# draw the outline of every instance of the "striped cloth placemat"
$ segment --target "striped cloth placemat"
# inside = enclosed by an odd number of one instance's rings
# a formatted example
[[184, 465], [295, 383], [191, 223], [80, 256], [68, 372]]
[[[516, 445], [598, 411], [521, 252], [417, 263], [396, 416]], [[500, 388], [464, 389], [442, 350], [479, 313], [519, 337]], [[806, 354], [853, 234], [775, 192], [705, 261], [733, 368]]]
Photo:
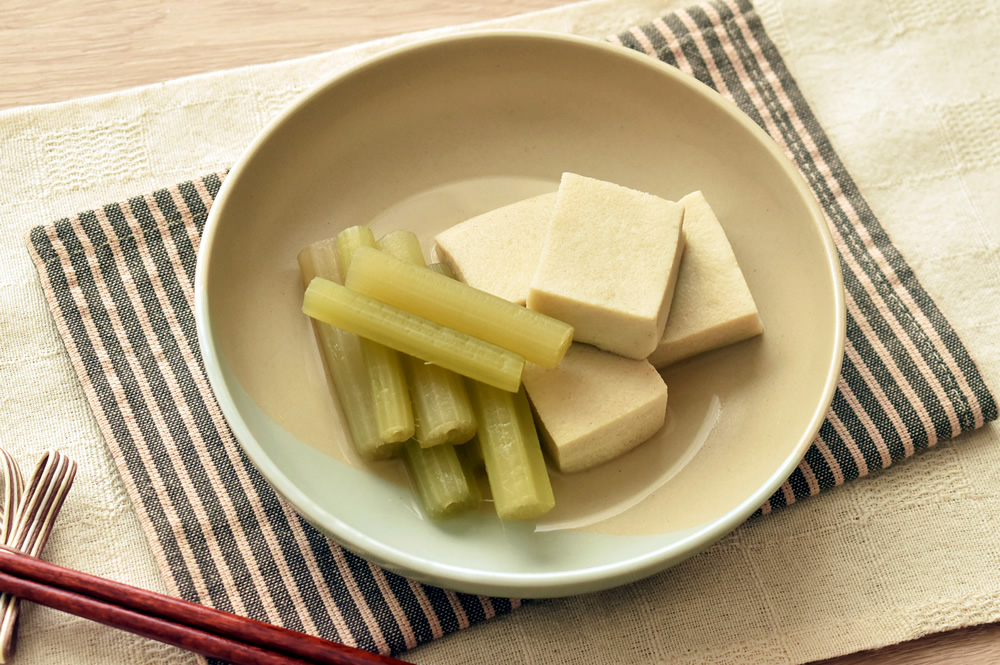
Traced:
[[[224, 175], [215, 174], [34, 228], [27, 243], [60, 334], [143, 525], [169, 591], [181, 597], [382, 653], [396, 653], [519, 606], [517, 600], [469, 596], [422, 585], [377, 568], [331, 542], [290, 510], [244, 456], [214, 401], [199, 358], [193, 311], [193, 276], [202, 228]], [[760, 511], [764, 513], [874, 471], [997, 417], [997, 405], [959, 338], [890, 241], [837, 156], [751, 6], [746, 0], [725, 0], [674, 12], [612, 38], [615, 43], [645, 52], [700, 79], [737, 104], [773, 137], [800, 169], [822, 205], [841, 254], [848, 304], [848, 339], [842, 374], [831, 411], [801, 465]]]
[[847, 341], [841, 375], [831, 409], [816, 439], [796, 471], [760, 510], [764, 513], [882, 468], [921, 450], [997, 418], [997, 404], [960, 339], [891, 242], [833, 148], [766, 33], [749, 0], [708, 2], [661, 18], [612, 38], [615, 42], [658, 58], [705, 82], [735, 103], [773, 138], [806, 179], [822, 207], [840, 254], [847, 301]]

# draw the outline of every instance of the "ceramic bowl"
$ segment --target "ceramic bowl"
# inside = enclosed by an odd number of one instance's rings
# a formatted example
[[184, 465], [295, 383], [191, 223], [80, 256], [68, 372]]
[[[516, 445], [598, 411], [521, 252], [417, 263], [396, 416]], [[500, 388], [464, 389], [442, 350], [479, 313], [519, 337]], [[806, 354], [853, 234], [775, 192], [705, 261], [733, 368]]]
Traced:
[[[794, 166], [752, 121], [708, 87], [653, 59], [621, 48], [570, 36], [520, 32], [480, 32], [435, 39], [382, 54], [328, 81], [294, 103], [259, 136], [228, 175], [209, 216], [199, 254], [196, 284], [196, 314], [202, 354], [218, 402], [247, 455], [278, 492], [306, 519], [348, 549], [405, 576], [458, 591], [524, 597], [567, 595], [610, 587], [650, 575], [695, 554], [746, 520], [789, 477], [818, 431], [836, 386], [844, 344], [844, 305], [838, 258], [818, 205]], [[487, 510], [441, 523], [424, 518], [397, 462], [366, 467], [355, 458], [305, 316], [295, 255], [302, 247], [351, 225], [369, 224], [378, 234], [402, 227], [417, 232], [430, 254], [434, 233], [477, 214], [543, 192], [554, 191], [563, 171], [580, 173], [673, 199], [700, 188], [714, 206], [744, 271], [765, 325], [763, 336], [680, 363], [664, 373], [670, 392], [667, 422], [660, 434], [623, 457], [586, 473], [553, 477], [558, 508], [540, 523], [503, 523]]]

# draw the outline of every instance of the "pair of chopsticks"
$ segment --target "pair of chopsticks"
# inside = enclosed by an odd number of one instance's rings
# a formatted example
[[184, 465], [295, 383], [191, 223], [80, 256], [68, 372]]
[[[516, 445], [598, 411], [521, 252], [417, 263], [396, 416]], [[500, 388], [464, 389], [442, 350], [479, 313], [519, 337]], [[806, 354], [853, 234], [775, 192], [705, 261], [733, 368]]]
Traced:
[[0, 545], [0, 592], [175, 646], [212, 658], [240, 665], [406, 665], [403, 661], [365, 651], [124, 584], [54, 565]]

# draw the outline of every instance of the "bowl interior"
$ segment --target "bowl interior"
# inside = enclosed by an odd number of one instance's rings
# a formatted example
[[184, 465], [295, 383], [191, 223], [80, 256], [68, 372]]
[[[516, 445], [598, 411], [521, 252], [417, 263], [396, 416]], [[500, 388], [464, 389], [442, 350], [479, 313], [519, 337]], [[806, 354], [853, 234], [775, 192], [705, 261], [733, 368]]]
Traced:
[[[640, 577], [688, 556], [747, 518], [794, 468], [816, 430], [833, 393], [843, 342], [843, 312], [837, 259], [816, 203], [797, 174], [759, 129], [711, 90], [650, 58], [582, 39], [521, 33], [492, 33], [445, 38], [384, 55], [332, 81], [301, 101], [267, 130], [230, 174], [211, 213], [199, 260], [197, 290], [199, 330], [209, 375], [224, 412], [250, 458], [270, 481], [307, 519], [349, 548], [395, 571], [462, 591], [529, 596], [557, 595], [601, 588]], [[356, 224], [370, 224], [378, 234], [401, 227], [418, 232], [430, 254], [434, 233], [471, 216], [538, 193], [555, 190], [562, 171], [572, 171], [674, 199], [700, 188], [719, 214], [758, 304], [765, 327], [764, 336], [678, 364], [664, 373], [670, 392], [668, 422], [656, 437], [619, 460], [583, 474], [554, 477], [558, 509], [541, 524], [504, 524], [487, 512], [439, 524], [421, 517], [400, 467], [391, 462], [366, 469], [354, 456], [302, 308], [296, 253], [305, 245]]]

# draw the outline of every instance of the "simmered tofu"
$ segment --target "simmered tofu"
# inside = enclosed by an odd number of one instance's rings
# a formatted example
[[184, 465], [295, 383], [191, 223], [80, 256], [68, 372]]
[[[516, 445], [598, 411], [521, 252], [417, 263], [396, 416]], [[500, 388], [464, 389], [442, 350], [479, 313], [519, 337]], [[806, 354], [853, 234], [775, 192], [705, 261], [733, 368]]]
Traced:
[[525, 304], [531, 280], [536, 270], [556, 198], [556, 191], [502, 207], [480, 215], [447, 229], [435, 237], [437, 257], [452, 268], [458, 278], [471, 286], [519, 304]]
[[681, 230], [685, 208], [680, 204], [614, 184], [566, 172], [562, 178], [545, 242], [527, 299], [527, 307], [568, 323], [574, 327], [574, 339], [629, 358], [643, 359], [656, 349], [663, 336], [684, 244]]
[[648, 360], [655, 366], [662, 367], [697, 354], [759, 335], [763, 329], [755, 303], [724, 231], [703, 194], [699, 191], [688, 195], [679, 201], [685, 206], [684, 233], [686, 237], [686, 246], [679, 271], [676, 290], [662, 340]]
[[667, 387], [659, 374], [648, 361], [630, 359], [599, 350], [591, 346], [574, 343], [556, 369], [547, 369], [528, 363], [523, 374], [523, 381], [539, 424], [543, 442], [553, 462], [563, 472], [581, 471], [603, 463], [626, 452], [652, 436], [664, 424], [667, 401]]

